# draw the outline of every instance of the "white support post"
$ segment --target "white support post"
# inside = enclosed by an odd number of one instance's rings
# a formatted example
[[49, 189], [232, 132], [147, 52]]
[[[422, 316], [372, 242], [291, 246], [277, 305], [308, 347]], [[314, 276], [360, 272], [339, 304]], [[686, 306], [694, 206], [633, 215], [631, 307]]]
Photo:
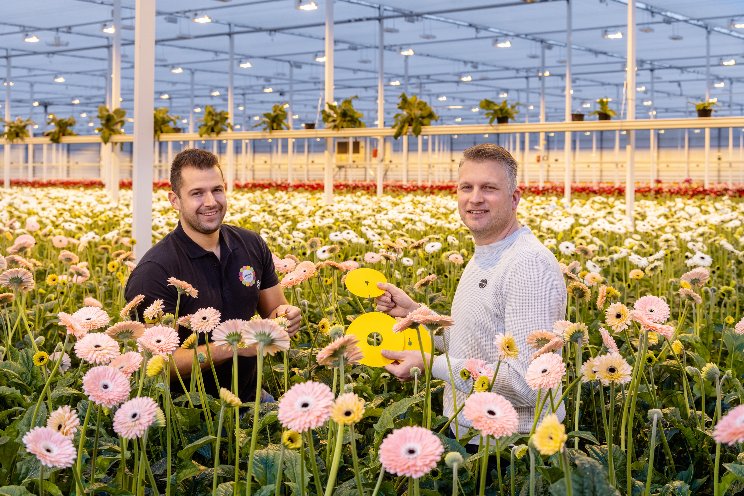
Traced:
[[[194, 98], [195, 92], [195, 73], [194, 69], [190, 69], [190, 106], [189, 115], [188, 130], [189, 134], [194, 133], [195, 125], [194, 121], [195, 119], [195, 114], [194, 110], [195, 104]], [[188, 145], [189, 149], [194, 147], [194, 141], [189, 139]]]
[[[531, 152], [530, 145], [530, 133], [525, 133], [524, 140], [524, 158], [522, 163], [523, 171], [523, 180], [525, 187], [529, 187], [530, 175], [529, 176], [531, 160], [530, 157]], [[530, 76], [525, 76], [526, 86], [526, 93], [525, 116], [525, 123], [529, 123], [530, 115], [530, 94], [531, 96], [530, 87]]]
[[603, 178], [603, 174], [602, 167], [597, 167], [597, 131], [592, 132], [592, 145], [591, 162], [591, 166], [593, 174], [593, 180], [595, 185], [601, 182]]
[[[110, 85], [111, 91], [111, 110], [121, 107], [121, 35], [122, 28], [121, 17], [121, 0], [114, 0], [112, 13], [114, 30], [112, 41]], [[120, 165], [120, 159], [113, 144], [105, 145], [108, 166], [106, 170], [109, 172], [108, 182], [109, 191], [112, 202], [118, 203], [119, 195]]]
[[[378, 129], [384, 128], [384, 30], [383, 7], [379, 6], [378, 33], [378, 52], [377, 111], [377, 125]], [[385, 146], [383, 135], [377, 139], [376, 175], [376, 193], [378, 197], [382, 196], [383, 192], [384, 156]]]
[[[650, 157], [650, 186], [653, 188], [659, 175], [656, 149], [657, 147], [657, 130], [651, 128], [650, 133], [649, 149]], [[652, 104], [649, 114], [651, 119], [655, 119], [656, 112], [655, 109], [655, 78], [654, 69], [650, 69], [650, 97]]]
[[[565, 86], [565, 103], [564, 118], [567, 123], [571, 120], [572, 106], [572, 4], [571, 0], [566, 0], [566, 63]], [[564, 139], [564, 160], [565, 164], [564, 179], [564, 199], [567, 205], [571, 199], [571, 174], [573, 169], [571, 144], [572, 142], [572, 132], [566, 131]], [[543, 92], [541, 104], [544, 102], [544, 82], [543, 83]], [[544, 70], [544, 57], [543, 59], [543, 72]], [[544, 81], [544, 74], [542, 80]]]
[[42, 146], [42, 172], [41, 176], [43, 181], [46, 181], [48, 178], [48, 170], [47, 172], [48, 164], [48, 149], [50, 145], [44, 144]]
[[[289, 64], [289, 93], [288, 124], [290, 131], [293, 127], [294, 119], [293, 120], [294, 108], [293, 104], [294, 98], [294, 76], [293, 72], [294, 66], [291, 61]], [[290, 185], [294, 183], [293, 159], [294, 157], [295, 139], [291, 138], [287, 138], [287, 180]]]
[[733, 155], [734, 157], [733, 146], [733, 128], [729, 128], [728, 137], [728, 187], [731, 188], [733, 187], [733, 174], [734, 160]]
[[[710, 129], [705, 127], [704, 134], [704, 188], [709, 188], [710, 184]], [[706, 28], [706, 65], [705, 69], [706, 83], [705, 101], [708, 102], [710, 98], [711, 76], [710, 71], [711, 53], [710, 55], [711, 48], [710, 44], [711, 32], [711, 28]]]
[[[234, 55], [235, 49], [234, 36], [232, 33], [232, 26], [230, 25], [229, 43], [228, 72], [228, 110], [229, 122], [233, 127], [235, 123], [234, 112], [234, 68], [235, 64]], [[235, 182], [235, 163], [234, 142], [231, 138], [226, 140], [227, 156], [227, 168], [226, 172], [227, 192], [232, 193]]]
[[689, 129], [685, 129], [684, 140], [684, 146], [685, 168], [685, 178], [690, 178], [690, 159], [689, 136]]
[[[325, 5], [325, 69], [324, 74], [325, 78], [324, 97], [324, 109], [327, 103], [334, 102], [334, 0], [326, 0]], [[324, 201], [326, 205], [330, 205], [333, 201], [333, 157], [335, 154], [333, 148], [334, 142], [333, 138], [327, 138], [324, 155]]]
[[422, 142], [424, 137], [420, 134], [417, 138], [417, 183], [420, 187], [422, 185], [423, 177], [422, 178], [423, 172], [423, 161], [422, 152], [423, 144]]
[[402, 180], [403, 184], [408, 184], [409, 178], [409, 144], [408, 135], [407, 133], [402, 136], [402, 159], [403, 163]]
[[[27, 149], [27, 180], [32, 181], [34, 176], [34, 144], [28, 144]], [[34, 100], [34, 83], [30, 83], [29, 98], [32, 103]], [[33, 122], [34, 112], [35, 107], [31, 103], [29, 111], [29, 117]], [[29, 130], [30, 136], [33, 137], [34, 133], [33, 124]]]
[[[11, 79], [11, 68], [12, 60], [10, 54], [10, 49], [6, 49], [6, 82], [4, 118], [7, 123], [11, 120], [11, 87], [10, 83]], [[4, 161], [3, 176], [4, 189], [10, 189], [10, 178], [11, 144], [7, 140], [3, 146], [3, 159]]]
[[436, 137], [430, 135], [427, 139], [427, 184], [430, 185], [432, 184], [432, 172], [433, 167], [432, 160], [432, 143]]
[[[627, 109], [627, 120], [635, 120], [636, 98], [636, 24], [635, 0], [628, 0], [627, 11], [627, 48], [626, 71], [626, 91], [628, 108]], [[626, 214], [629, 225], [633, 228], [634, 224], [635, 175], [634, 173], [635, 161], [635, 131], [629, 129], [628, 134], [628, 144], [626, 147], [627, 158], [626, 163], [626, 186], [625, 190], [626, 210]]]
[[135, 257], [138, 261], [152, 245], [152, 234], [153, 166], [151, 148], [154, 138], [153, 119], [154, 103], [153, 99], [154, 89], [155, 39], [155, 2], [151, 0], [135, 0], [135, 50], [134, 79], [137, 83], [134, 87], [134, 130], [133, 153], [133, 235], [136, 241], [135, 250]]
[[[544, 124], [546, 115], [545, 100], [545, 44], [541, 42], [540, 85], [540, 99], [539, 122]], [[545, 148], [546, 144], [546, 137], [544, 131], [539, 134], [539, 150], [541, 155], [539, 165], [539, 187], [543, 188], [545, 179], [545, 157], [547, 156]]]

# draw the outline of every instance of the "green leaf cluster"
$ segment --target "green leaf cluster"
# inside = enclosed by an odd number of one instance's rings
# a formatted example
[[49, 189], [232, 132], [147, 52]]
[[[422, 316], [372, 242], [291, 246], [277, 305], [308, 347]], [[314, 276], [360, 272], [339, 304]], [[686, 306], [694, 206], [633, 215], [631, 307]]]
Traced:
[[328, 129], [338, 130], [346, 128], [361, 128], [366, 127], [362, 119], [364, 115], [353, 107], [353, 100], [357, 98], [357, 95], [343, 100], [340, 104], [327, 103], [327, 110], [322, 111], [321, 116], [323, 121]]
[[479, 107], [485, 111], [484, 115], [489, 118], [489, 124], [493, 124], [493, 122], [499, 118], [503, 118], [514, 119], [519, 112], [517, 108], [520, 103], [509, 104], [505, 98], [500, 104], [489, 99], [484, 99], [480, 101]]
[[28, 129], [28, 126], [35, 124], [31, 119], [24, 119], [19, 117], [14, 120], [7, 121], [2, 119], [2, 123], [6, 126], [2, 135], [4, 139], [11, 143], [22, 142], [30, 136]]
[[420, 99], [414, 95], [409, 98], [405, 93], [401, 93], [399, 102], [397, 108], [402, 111], [395, 114], [393, 127], [395, 131], [394, 138], [397, 139], [410, 131], [415, 136], [420, 136], [423, 126], [429, 126], [431, 122], [439, 119], [438, 115], [435, 113], [428, 103]]
[[271, 111], [262, 114], [263, 116], [260, 122], [253, 127], [261, 127], [268, 132], [286, 129], [290, 129], [287, 120], [287, 112], [284, 104], [274, 104]]
[[708, 101], [704, 101], [694, 102], [695, 107], [696, 111], [701, 110], [712, 110], [714, 106], [716, 106], [718, 102], [713, 100], [706, 100]]
[[54, 129], [45, 132], [44, 135], [49, 137], [51, 142], [57, 144], [61, 143], [61, 138], [67, 136], [73, 136], [77, 135], [73, 129], [76, 123], [76, 119], [72, 116], [66, 118], [62, 118], [52, 115], [48, 118], [47, 125], [54, 125]]
[[175, 133], [180, 132], [180, 128], [174, 127], [180, 117], [169, 114], [169, 109], [165, 107], [161, 107], [154, 110], [154, 135], [156, 139], [159, 139], [161, 134]]
[[616, 112], [609, 107], [609, 98], [601, 98], [597, 100], [598, 108], [597, 110], [593, 111], [590, 115], [606, 114], [612, 117], [616, 116]]
[[123, 127], [125, 123], [126, 111], [120, 108], [115, 108], [112, 112], [104, 105], [100, 105], [98, 108], [98, 118], [100, 122], [100, 126], [96, 128], [96, 132], [100, 133], [101, 139], [104, 144], [108, 144], [114, 135], [124, 134]]
[[204, 111], [204, 115], [199, 122], [199, 128], [198, 132], [199, 136], [218, 136], [223, 132], [234, 129], [232, 125], [229, 121], [229, 111], [217, 111], [212, 105], [206, 105]]

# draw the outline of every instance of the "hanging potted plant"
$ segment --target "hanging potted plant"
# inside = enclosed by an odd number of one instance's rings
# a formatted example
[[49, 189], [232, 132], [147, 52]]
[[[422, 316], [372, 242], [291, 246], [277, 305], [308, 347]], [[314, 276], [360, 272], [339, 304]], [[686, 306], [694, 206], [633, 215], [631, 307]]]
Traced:
[[609, 98], [601, 98], [597, 100], [597, 102], [599, 108], [591, 113], [591, 115], [597, 115], [599, 120], [611, 120], [612, 117], [616, 115], [616, 113], [613, 109], [609, 108]]
[[44, 135], [48, 137], [52, 143], [58, 144], [61, 142], [61, 138], [67, 136], [77, 136], [73, 129], [76, 123], [76, 119], [71, 116], [67, 118], [59, 118], [53, 115], [50, 116], [47, 122], [48, 125], [53, 125], [54, 129], [45, 132]]
[[28, 126], [35, 124], [31, 119], [24, 119], [19, 117], [14, 121], [8, 121], [2, 120], [5, 126], [5, 129], [2, 135], [4, 139], [8, 141], [9, 143], [22, 142], [30, 136], [28, 129]]
[[155, 139], [158, 140], [161, 134], [176, 133], [181, 132], [181, 128], [175, 126], [179, 118], [180, 117], [169, 114], [169, 109], [165, 107], [155, 109], [154, 114], [154, 131]]
[[198, 132], [199, 136], [218, 136], [223, 132], [233, 129], [232, 125], [229, 121], [229, 111], [216, 111], [212, 105], [206, 105], [204, 109], [204, 116], [199, 121], [199, 128]]
[[287, 112], [284, 104], [274, 104], [271, 111], [263, 114], [263, 119], [253, 127], [263, 127], [264, 130], [269, 132], [287, 129], [290, 129], [287, 120]]
[[95, 129], [100, 135], [101, 139], [104, 144], [108, 144], [114, 135], [124, 134], [123, 127], [125, 123], [126, 110], [119, 108], [115, 108], [112, 112], [104, 105], [98, 106], [98, 118], [100, 122], [100, 126]]
[[405, 93], [402, 93], [397, 108], [402, 111], [395, 114], [393, 128], [395, 129], [394, 138], [397, 139], [410, 132], [417, 137], [421, 134], [422, 127], [430, 125], [432, 121], [436, 121], [440, 118], [425, 101], [419, 99], [415, 95], [409, 98]]
[[694, 103], [698, 118], [706, 118], [712, 116], [713, 108], [717, 104], [717, 100], [710, 100], [706, 101], [702, 101]]
[[573, 112], [571, 115], [571, 121], [584, 121], [585, 114], [583, 112], [577, 111], [578, 112]]
[[484, 111], [484, 115], [489, 118], [489, 123], [491, 126], [495, 120], [498, 124], [508, 123], [509, 119], [514, 119], [519, 112], [517, 109], [518, 103], [512, 104], [508, 104], [506, 99], [499, 103], [486, 99], [482, 99], [479, 105]]

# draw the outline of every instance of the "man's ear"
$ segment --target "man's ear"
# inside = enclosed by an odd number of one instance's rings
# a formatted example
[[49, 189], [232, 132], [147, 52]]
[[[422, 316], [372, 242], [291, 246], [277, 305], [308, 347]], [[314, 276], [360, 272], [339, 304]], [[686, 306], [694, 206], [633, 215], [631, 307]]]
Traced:
[[516, 210], [520, 201], [521, 197], [521, 191], [518, 187], [512, 194], [512, 210]]
[[168, 192], [168, 198], [171, 204], [176, 210], [180, 211], [180, 199], [177, 194], [173, 191], [172, 190]]

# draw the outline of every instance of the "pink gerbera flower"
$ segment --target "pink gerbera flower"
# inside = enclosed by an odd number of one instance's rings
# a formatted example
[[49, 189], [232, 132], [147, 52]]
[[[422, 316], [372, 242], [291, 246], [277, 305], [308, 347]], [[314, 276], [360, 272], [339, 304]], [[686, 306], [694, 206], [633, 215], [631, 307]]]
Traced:
[[613, 337], [609, 333], [606, 329], [600, 326], [599, 331], [601, 335], [603, 343], [609, 352], [615, 353], [619, 353], [618, 347]]
[[644, 330], [649, 331], [656, 332], [669, 340], [674, 339], [675, 328], [674, 327], [653, 321], [650, 315], [634, 309], [631, 313], [632, 319], [639, 323]]
[[101, 308], [93, 306], [85, 306], [72, 314], [72, 317], [76, 319], [86, 331], [90, 331], [102, 328], [108, 325], [110, 321], [110, 316]]
[[357, 364], [363, 357], [363, 353], [358, 345], [358, 340], [355, 335], [349, 334], [340, 337], [334, 340], [319, 352], [316, 357], [318, 363], [325, 366], [334, 367], [339, 366], [339, 360], [343, 355], [345, 364]]
[[713, 433], [713, 437], [716, 442], [731, 445], [738, 443], [744, 442], [744, 405], [739, 405], [728, 412], [716, 425]]
[[114, 358], [108, 365], [119, 370], [126, 376], [130, 377], [134, 372], [138, 370], [141, 365], [143, 358], [141, 354], [137, 352], [131, 351]]
[[155, 326], [144, 330], [142, 335], [137, 341], [140, 352], [145, 350], [155, 355], [167, 356], [173, 353], [180, 343], [178, 334], [173, 328], [165, 326]]
[[541, 348], [533, 354], [532, 359], [533, 360], [540, 356], [551, 353], [561, 350], [564, 344], [564, 340], [562, 336], [555, 335], [554, 337]]
[[197, 310], [190, 318], [191, 329], [197, 332], [210, 332], [219, 324], [221, 315], [219, 311], [211, 307], [208, 307]]
[[380, 446], [379, 453], [380, 462], [386, 471], [395, 475], [419, 478], [430, 472], [438, 463], [444, 451], [444, 447], [438, 437], [429, 430], [418, 426], [407, 426], [394, 431], [385, 438]]
[[183, 293], [193, 298], [198, 298], [198, 290], [194, 286], [187, 282], [177, 279], [174, 277], [169, 277], [167, 281], [169, 286], [174, 286], [179, 293]]
[[294, 275], [295, 273], [301, 282], [305, 281], [312, 277], [317, 273], [317, 269], [314, 263], [310, 261], [303, 261], [298, 264], [292, 272]]
[[46, 427], [60, 433], [64, 436], [72, 440], [80, 424], [77, 412], [67, 405], [65, 405], [60, 407], [50, 414], [47, 421]]
[[71, 315], [64, 312], [59, 312], [58, 316], [60, 324], [65, 327], [68, 334], [71, 334], [78, 339], [80, 339], [87, 334], [87, 331], [78, 320]]
[[275, 267], [276, 271], [281, 274], [286, 274], [291, 272], [297, 265], [295, 261], [289, 258], [281, 259], [272, 254], [273, 260]]
[[216, 345], [229, 346], [233, 348], [237, 348], [243, 340], [245, 334], [248, 321], [239, 319], [230, 319], [219, 324], [212, 333], [212, 340]]
[[658, 297], [650, 295], [639, 298], [634, 305], [634, 310], [641, 313], [651, 321], [657, 323], [663, 323], [670, 317], [670, 309], [667, 303], [662, 299]]
[[464, 362], [463, 368], [469, 372], [471, 377], [477, 377], [480, 375], [480, 371], [486, 367], [486, 362], [482, 360], [473, 358], [469, 358]]
[[735, 325], [734, 330], [735, 333], [740, 335], [744, 334], [744, 317]]
[[62, 235], [56, 235], [51, 238], [52, 243], [55, 248], [65, 248], [68, 244], [69, 242], [67, 237]]
[[67, 468], [72, 466], [77, 456], [76, 451], [71, 439], [65, 436], [59, 432], [48, 427], [35, 427], [24, 435], [23, 440], [26, 450], [36, 456], [40, 463], [45, 466], [53, 468]]
[[559, 385], [566, 372], [566, 368], [561, 357], [554, 353], [549, 353], [540, 356], [531, 362], [526, 371], [525, 378], [526, 382], [533, 390], [544, 389], [551, 389]]
[[121, 321], [111, 326], [105, 330], [105, 333], [113, 338], [122, 341], [126, 341], [130, 339], [137, 339], [142, 335], [145, 329], [145, 325], [137, 321], [133, 321], [125, 320], [126, 321]]
[[279, 402], [278, 419], [284, 427], [301, 433], [319, 427], [325, 423], [330, 416], [334, 400], [334, 396], [329, 387], [324, 384], [312, 381], [294, 384], [283, 396]]
[[120, 370], [107, 366], [99, 366], [91, 368], [84, 376], [82, 382], [83, 390], [90, 400], [99, 405], [110, 408], [120, 404], [127, 399], [130, 393], [130, 385], [129, 380]]
[[399, 332], [409, 327], [415, 323], [419, 324], [446, 327], [452, 326], [454, 323], [453, 319], [449, 316], [441, 315], [430, 309], [424, 305], [420, 305], [419, 307], [411, 312], [405, 317], [398, 321], [393, 327], [393, 332]]
[[105, 333], [88, 333], [75, 343], [74, 347], [76, 355], [82, 360], [89, 363], [100, 364], [107, 364], [114, 358], [120, 355], [119, 343]]
[[155, 420], [158, 406], [152, 398], [148, 397], [138, 397], [130, 400], [125, 403], [117, 410], [113, 420], [113, 427], [115, 432], [126, 439], [133, 439], [142, 437], [146, 430], [152, 425]]
[[272, 319], [250, 320], [245, 326], [244, 341], [246, 345], [250, 346], [262, 344], [264, 354], [274, 355], [277, 351], [285, 351], [289, 349], [290, 345], [290, 341], [288, 333], [278, 324]]
[[346, 260], [348, 261], [343, 261], [338, 264], [341, 269], [345, 271], [350, 271], [359, 268], [359, 263], [353, 260]]
[[696, 288], [700, 288], [704, 286], [706, 282], [710, 279], [710, 273], [708, 269], [704, 267], [697, 267], [687, 272], [680, 277], [680, 280], [689, 282], [691, 286]]
[[95, 298], [93, 297], [88, 296], [84, 298], [83, 303], [86, 307], [92, 307], [103, 308], [103, 304]]
[[473, 427], [479, 430], [484, 434], [497, 438], [511, 435], [515, 433], [518, 427], [518, 415], [511, 403], [502, 396], [498, 394], [490, 392], [476, 392], [469, 396], [465, 402], [463, 413], [465, 417], [472, 423]]

